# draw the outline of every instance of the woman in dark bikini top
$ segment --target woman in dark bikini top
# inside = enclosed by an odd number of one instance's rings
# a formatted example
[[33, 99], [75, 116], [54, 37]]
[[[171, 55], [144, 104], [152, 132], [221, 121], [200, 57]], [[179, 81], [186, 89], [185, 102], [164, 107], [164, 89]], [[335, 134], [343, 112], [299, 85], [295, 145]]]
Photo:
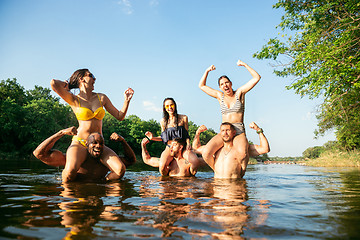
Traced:
[[191, 151], [190, 138], [188, 132], [188, 118], [186, 115], [178, 114], [175, 100], [172, 98], [166, 98], [163, 102], [163, 117], [160, 122], [162, 134], [158, 137], [154, 137], [151, 132], [146, 132], [145, 135], [149, 140], [158, 141], [163, 141], [167, 146], [161, 155], [160, 159], [159, 170], [161, 172], [170, 164], [173, 159], [170, 155], [170, 149], [168, 146], [170, 146], [171, 142], [174, 138], [181, 138], [186, 140], [186, 149], [183, 154], [184, 158], [188, 158], [188, 154], [196, 154]]

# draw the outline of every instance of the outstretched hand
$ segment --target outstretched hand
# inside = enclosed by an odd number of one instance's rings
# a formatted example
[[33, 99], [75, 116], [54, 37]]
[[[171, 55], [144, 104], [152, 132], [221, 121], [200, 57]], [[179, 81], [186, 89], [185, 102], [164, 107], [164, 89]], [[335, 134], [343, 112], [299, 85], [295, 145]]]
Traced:
[[77, 128], [73, 126], [62, 130], [62, 133], [65, 135], [71, 135], [73, 136], [77, 134]]
[[130, 101], [132, 99], [134, 92], [135, 91], [131, 88], [127, 88], [129, 89], [125, 90], [124, 95], [124, 97], [126, 101]]

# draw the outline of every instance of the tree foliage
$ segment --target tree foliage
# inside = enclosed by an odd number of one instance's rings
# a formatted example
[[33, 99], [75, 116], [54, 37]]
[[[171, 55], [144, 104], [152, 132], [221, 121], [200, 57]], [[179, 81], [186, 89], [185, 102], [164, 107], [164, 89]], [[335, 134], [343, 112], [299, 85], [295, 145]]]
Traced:
[[313, 159], [319, 158], [320, 156], [323, 152], [327, 152], [335, 150], [340, 150], [341, 148], [339, 145], [339, 143], [335, 141], [329, 141], [322, 146], [318, 146], [312, 147], [307, 148], [302, 154], [304, 158], [308, 158]]
[[[161, 128], [159, 123], [152, 119], [148, 121], [141, 120], [140, 118], [135, 115], [131, 115], [127, 117], [121, 122], [116, 119], [107, 112], [103, 121], [103, 133], [105, 140], [105, 144], [107, 145], [117, 153], [121, 153], [122, 151], [120, 144], [110, 141], [109, 138], [112, 133], [115, 132], [124, 137], [125, 139], [137, 155], [141, 155], [141, 147], [140, 143], [145, 136], [145, 132], [148, 131], [152, 132], [155, 136], [159, 136]], [[165, 146], [162, 142], [156, 142], [152, 141], [146, 146], [151, 156], [160, 156], [161, 152], [164, 150]]]
[[321, 153], [323, 153], [325, 150], [325, 148], [321, 146], [314, 146], [316, 147], [311, 147], [306, 149], [303, 153], [304, 154], [302, 154], [304, 158], [316, 159], [316, 158], [320, 157]]
[[[72, 126], [77, 126], [77, 121], [74, 114], [69, 106], [61, 103], [59, 98], [52, 96], [50, 88], [45, 88], [38, 86], [30, 90], [26, 90], [18, 83], [16, 79], [9, 79], [0, 81], [0, 130], [2, 134], [0, 136], [0, 157], [13, 156], [21, 156], [25, 157], [31, 155], [33, 150], [45, 139], [62, 129]], [[152, 119], [147, 121], [141, 119], [134, 115], [127, 116], [123, 121], [119, 121], [106, 112], [103, 122], [103, 132], [105, 144], [119, 154], [123, 153], [121, 144], [110, 140], [110, 135], [114, 132], [122, 135], [137, 155], [141, 155], [141, 147], [140, 143], [145, 136], [145, 131], [150, 131], [156, 136], [160, 136], [161, 130], [159, 122]], [[152, 142], [147, 145], [148, 152], [153, 156], [159, 157], [166, 145], [161, 142]], [[57, 142], [55, 147], [61, 151], [65, 152], [71, 141], [71, 136], [65, 136]], [[200, 138], [202, 144], [207, 143], [216, 133], [211, 129], [203, 133]], [[192, 140], [198, 126], [192, 122], [189, 122], [189, 133]]]
[[[0, 142], [0, 151], [5, 154], [29, 155], [41, 141], [63, 128], [76, 124], [73, 114], [68, 106], [63, 105], [59, 103], [59, 99], [55, 98], [50, 95], [51, 90], [36, 86], [34, 90], [27, 91], [18, 83], [16, 79], [8, 79], [0, 81], [0, 129], [1, 133]], [[61, 144], [64, 140], [58, 142], [65, 147], [65, 144]]]
[[286, 88], [295, 90], [296, 93], [310, 98], [323, 97], [324, 101], [319, 108], [318, 121], [319, 119], [318, 130], [314, 133], [318, 136], [331, 129], [335, 129], [337, 138], [341, 145], [349, 149], [360, 147], [360, 119], [359, 115], [360, 107], [359, 101], [360, 96], [360, 5], [359, 0], [280, 0], [273, 8], [284, 8], [285, 13], [278, 27], [285, 33], [289, 31], [291, 35], [284, 35], [280, 38], [272, 38], [261, 50], [253, 55], [260, 59], [271, 59], [276, 61], [274, 73], [278, 76], [285, 77], [294, 77], [294, 82]]

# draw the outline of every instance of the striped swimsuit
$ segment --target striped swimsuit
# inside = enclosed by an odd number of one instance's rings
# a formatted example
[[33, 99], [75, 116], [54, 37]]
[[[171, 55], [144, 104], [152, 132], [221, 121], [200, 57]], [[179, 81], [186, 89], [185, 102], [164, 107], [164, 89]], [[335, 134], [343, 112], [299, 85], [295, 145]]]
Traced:
[[[244, 106], [241, 102], [236, 92], [235, 95], [236, 100], [233, 106], [229, 108], [225, 105], [224, 100], [224, 94], [222, 95], [220, 103], [220, 110], [222, 114], [223, 115], [231, 113], [244, 113]], [[238, 135], [245, 132], [244, 124], [240, 122], [238, 123], [232, 123], [236, 130], [236, 135]]]

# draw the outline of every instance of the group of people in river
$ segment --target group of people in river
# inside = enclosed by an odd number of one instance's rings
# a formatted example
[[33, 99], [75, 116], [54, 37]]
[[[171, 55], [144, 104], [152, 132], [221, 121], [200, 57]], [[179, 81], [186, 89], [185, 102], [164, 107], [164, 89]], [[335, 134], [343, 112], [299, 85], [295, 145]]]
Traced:
[[[191, 146], [188, 130], [188, 116], [179, 113], [174, 98], [166, 98], [163, 103], [163, 117], [160, 122], [161, 128], [161, 136], [155, 136], [150, 132], [146, 132], [141, 144], [143, 162], [158, 169], [162, 176], [194, 176], [200, 166], [208, 165], [214, 172], [214, 178], [242, 178], [245, 173], [250, 156], [256, 156], [270, 152], [269, 144], [261, 128], [253, 122], [249, 126], [259, 134], [260, 145], [248, 143], [243, 122], [245, 105], [245, 94], [251, 90], [259, 81], [261, 77], [256, 71], [238, 59], [237, 66], [246, 68], [253, 78], [237, 89], [232, 89], [232, 83], [228, 77], [224, 75], [217, 80], [220, 90], [216, 90], [206, 85], [209, 73], [217, 68], [213, 65], [207, 68], [199, 83], [199, 88], [210, 96], [216, 98], [219, 102], [222, 115], [222, 123], [220, 127], [220, 132], [204, 145], [200, 144], [200, 134], [208, 129], [202, 124], [197, 130]], [[105, 110], [121, 122], [125, 118], [129, 105], [134, 93], [134, 89], [128, 88], [124, 93], [124, 102], [122, 107], [119, 111], [105, 94], [94, 92], [95, 76], [87, 69], [79, 69], [72, 74], [69, 81], [51, 80], [51, 87], [64, 101], [68, 103], [75, 114], [79, 124], [78, 128], [72, 127], [61, 130], [42, 142], [33, 152], [36, 157], [45, 163], [52, 166], [64, 166], [62, 173], [62, 182], [82, 180], [114, 180], [122, 178], [127, 167], [137, 162], [135, 154], [124, 138], [116, 133], [111, 134], [110, 139], [121, 143], [124, 150], [124, 156], [118, 156], [115, 152], [105, 145], [102, 133], [102, 120], [105, 115]], [[151, 141], [162, 141], [166, 147], [159, 158], [151, 157], [145, 146]], [[72, 135], [72, 141], [65, 154], [53, 148], [54, 144], [64, 135]], [[72, 88], [79, 88], [80, 92], [76, 95], [71, 92]]]

